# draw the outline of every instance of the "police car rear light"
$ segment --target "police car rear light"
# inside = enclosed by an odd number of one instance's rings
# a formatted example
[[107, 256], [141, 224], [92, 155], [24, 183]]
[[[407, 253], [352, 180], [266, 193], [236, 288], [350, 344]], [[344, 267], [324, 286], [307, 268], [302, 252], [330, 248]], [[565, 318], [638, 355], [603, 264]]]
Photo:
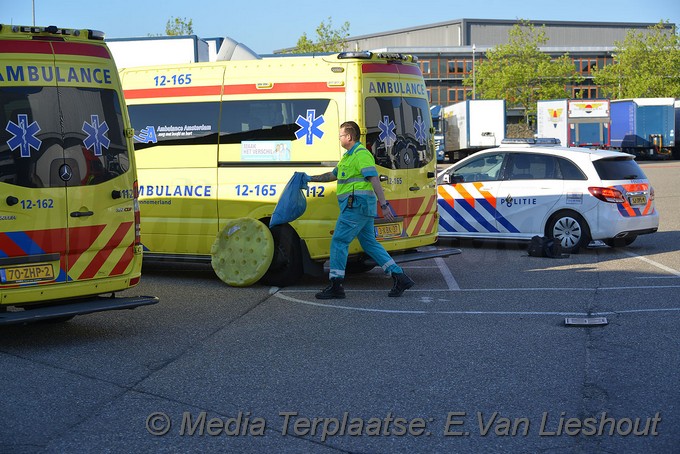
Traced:
[[618, 190], [614, 188], [598, 187], [589, 187], [588, 189], [591, 194], [598, 199], [610, 203], [621, 203], [625, 202], [623, 194]]

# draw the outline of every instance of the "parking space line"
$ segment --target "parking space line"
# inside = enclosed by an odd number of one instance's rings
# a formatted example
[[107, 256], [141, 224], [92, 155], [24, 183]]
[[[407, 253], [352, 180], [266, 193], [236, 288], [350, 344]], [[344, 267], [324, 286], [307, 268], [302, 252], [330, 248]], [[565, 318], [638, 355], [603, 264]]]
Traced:
[[582, 317], [605, 316], [612, 316], [625, 314], [648, 313], [671, 312], [680, 312], [680, 307], [670, 308], [660, 308], [638, 309], [598, 312], [587, 313], [583, 312], [541, 311], [447, 311], [425, 310], [401, 310], [354, 307], [335, 304], [325, 302], [321, 303], [299, 299], [277, 292], [273, 296], [286, 301], [312, 306], [361, 312], [415, 315], [484, 315], [507, 316], [525, 316], [529, 315], [542, 316], [561, 316]]
[[663, 270], [677, 277], [680, 277], [680, 271], [674, 269], [666, 266], [662, 264], [645, 257], [638, 255], [629, 251], [621, 251], [630, 257], [638, 259], [647, 263]]
[[443, 259], [444, 258], [435, 258], [435, 261], [446, 283], [449, 290], [461, 290], [457, 282]]

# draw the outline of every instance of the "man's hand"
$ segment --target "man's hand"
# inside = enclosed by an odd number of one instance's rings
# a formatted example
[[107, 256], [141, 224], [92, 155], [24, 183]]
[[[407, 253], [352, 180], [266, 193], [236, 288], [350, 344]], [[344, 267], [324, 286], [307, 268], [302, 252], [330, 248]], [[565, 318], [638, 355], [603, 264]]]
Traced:
[[391, 222], [395, 220], [395, 216], [392, 210], [390, 205], [386, 202], [386, 206], [381, 205], [382, 214], [385, 219]]

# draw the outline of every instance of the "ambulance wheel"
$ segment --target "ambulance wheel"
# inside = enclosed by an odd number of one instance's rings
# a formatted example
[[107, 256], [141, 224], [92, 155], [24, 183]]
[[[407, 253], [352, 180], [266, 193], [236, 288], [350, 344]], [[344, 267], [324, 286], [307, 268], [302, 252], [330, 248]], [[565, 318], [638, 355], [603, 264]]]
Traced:
[[624, 238], [612, 238], [604, 240], [604, 243], [613, 248], [629, 246], [631, 244], [637, 239], [637, 234], [633, 236], [629, 236]]
[[289, 224], [275, 225], [270, 229], [274, 240], [274, 255], [271, 265], [259, 282], [265, 285], [283, 287], [296, 284], [303, 275], [302, 255], [299, 236]]
[[586, 247], [590, 241], [590, 235], [589, 228], [582, 216], [575, 212], [566, 210], [555, 213], [549, 220], [546, 227], [546, 236], [561, 243], [562, 248], [568, 251], [576, 251], [582, 247]]

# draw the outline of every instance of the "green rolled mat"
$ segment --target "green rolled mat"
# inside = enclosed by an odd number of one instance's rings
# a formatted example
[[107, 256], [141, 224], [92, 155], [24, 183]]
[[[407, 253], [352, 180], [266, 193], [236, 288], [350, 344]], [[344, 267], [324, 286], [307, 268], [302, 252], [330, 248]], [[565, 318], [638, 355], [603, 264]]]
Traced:
[[268, 227], [260, 221], [250, 218], [239, 218], [229, 221], [226, 225], [217, 235], [211, 248], [212, 266], [218, 277], [230, 286], [243, 287], [251, 285], [258, 281], [267, 271], [271, 263], [274, 252], [274, 240]]

